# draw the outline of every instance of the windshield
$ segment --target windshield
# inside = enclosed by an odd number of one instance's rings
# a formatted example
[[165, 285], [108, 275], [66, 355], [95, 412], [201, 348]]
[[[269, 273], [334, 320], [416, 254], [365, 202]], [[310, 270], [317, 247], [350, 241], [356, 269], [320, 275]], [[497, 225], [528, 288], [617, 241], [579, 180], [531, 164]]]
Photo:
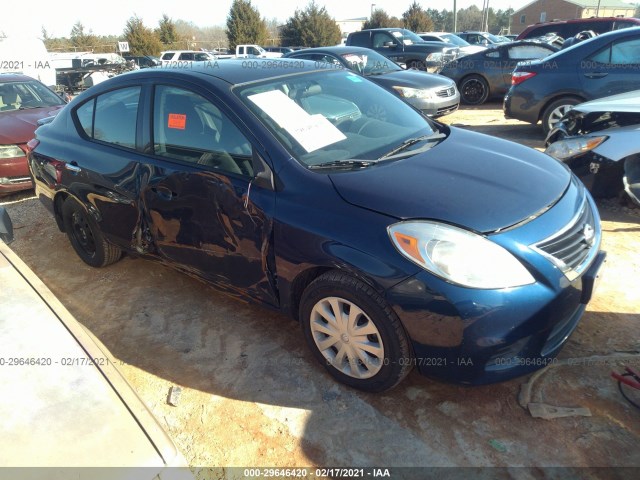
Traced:
[[64, 104], [64, 102], [59, 96], [37, 81], [27, 81], [25, 82], [0, 82], [0, 113], [10, 111], [55, 106]]
[[341, 57], [348, 63], [349, 68], [364, 75], [377, 75], [401, 70], [403, 69], [388, 58], [372, 50], [370, 50], [365, 53], [350, 53], [342, 54]]
[[394, 30], [390, 32], [393, 36], [402, 42], [406, 45], [410, 45], [416, 43], [422, 43], [425, 41], [413, 32], [409, 30], [405, 29], [401, 29], [399, 30]]
[[466, 46], [470, 46], [470, 44], [466, 41], [458, 36], [454, 34], [447, 33], [439, 36], [444, 42], [453, 44], [460, 47]]
[[[330, 163], [358, 160], [352, 164], [360, 166], [367, 161], [375, 161], [403, 143], [421, 137], [427, 138], [435, 133], [432, 124], [423, 116], [388, 91], [352, 72], [343, 70], [334, 70], [301, 74], [294, 74], [236, 87], [234, 91], [244, 103], [273, 134], [295, 159], [309, 167]], [[417, 141], [408, 145], [405, 154], [422, 147]]]

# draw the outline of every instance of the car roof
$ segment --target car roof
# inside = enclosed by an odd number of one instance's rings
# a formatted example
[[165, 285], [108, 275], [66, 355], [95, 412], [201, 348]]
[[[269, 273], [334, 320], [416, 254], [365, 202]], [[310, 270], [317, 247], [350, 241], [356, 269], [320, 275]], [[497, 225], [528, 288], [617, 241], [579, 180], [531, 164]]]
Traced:
[[130, 79], [137, 76], [146, 77], [157, 77], [159, 72], [176, 74], [187, 77], [200, 77], [204, 75], [218, 78], [232, 85], [247, 83], [295, 73], [327, 70], [317, 67], [315, 62], [297, 59], [279, 58], [277, 63], [270, 59], [262, 59], [258, 58], [249, 60], [243, 59], [228, 59], [200, 62], [193, 62], [189, 69], [181, 68], [161, 67], [149, 68], [125, 73], [117, 77]]

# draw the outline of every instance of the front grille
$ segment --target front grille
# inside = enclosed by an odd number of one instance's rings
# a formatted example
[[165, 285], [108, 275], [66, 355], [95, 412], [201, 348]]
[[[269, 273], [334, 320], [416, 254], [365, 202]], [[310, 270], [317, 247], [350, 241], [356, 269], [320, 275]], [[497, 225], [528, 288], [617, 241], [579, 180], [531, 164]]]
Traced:
[[566, 227], [550, 237], [536, 244], [534, 248], [552, 261], [557, 267], [561, 269], [570, 280], [574, 279], [584, 270], [599, 247], [600, 233], [594, 214], [589, 203], [585, 200], [579, 212]]
[[435, 92], [436, 96], [444, 98], [449, 97], [451, 97], [455, 95], [455, 88], [456, 87], [452, 86], [445, 89], [440, 90]]

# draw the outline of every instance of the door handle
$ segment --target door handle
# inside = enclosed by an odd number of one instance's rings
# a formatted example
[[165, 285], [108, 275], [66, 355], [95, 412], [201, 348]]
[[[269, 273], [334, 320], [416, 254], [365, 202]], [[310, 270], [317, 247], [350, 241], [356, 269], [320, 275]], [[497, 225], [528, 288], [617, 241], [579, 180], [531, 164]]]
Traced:
[[75, 161], [73, 161], [69, 163], [65, 163], [65, 169], [75, 173], [79, 173], [81, 170], [81, 169], [77, 164]]
[[608, 73], [606, 72], [595, 72], [591, 73], [586, 73], [583, 75], [587, 78], [591, 79], [595, 79], [602, 78], [608, 75]]
[[177, 194], [168, 188], [166, 187], [160, 186], [158, 187], [153, 187], [152, 186], [151, 191], [164, 200], [169, 201], [173, 198], [177, 196]]

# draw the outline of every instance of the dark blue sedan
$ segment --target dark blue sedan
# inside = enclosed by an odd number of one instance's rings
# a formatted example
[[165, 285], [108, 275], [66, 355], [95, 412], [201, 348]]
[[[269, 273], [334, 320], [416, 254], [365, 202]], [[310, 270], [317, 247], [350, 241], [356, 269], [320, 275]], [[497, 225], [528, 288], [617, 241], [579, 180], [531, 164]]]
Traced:
[[637, 89], [640, 82], [640, 26], [611, 32], [583, 41], [540, 60], [535, 60], [519, 64], [515, 69], [512, 76], [512, 85], [504, 99], [505, 116], [535, 124], [541, 120], [545, 135], [572, 106], [591, 100]]
[[[312, 61], [280, 60], [223, 61], [180, 69], [146, 69], [113, 78], [79, 95], [50, 123], [39, 128], [30, 144], [29, 162], [39, 198], [50, 209], [82, 261], [99, 268], [119, 260], [123, 252], [154, 259], [201, 278], [233, 296], [279, 309], [299, 320], [306, 340], [314, 355], [337, 380], [361, 390], [380, 391], [393, 387], [415, 366], [425, 375], [470, 384], [493, 382], [521, 375], [550, 363], [580, 321], [605, 255], [600, 250], [601, 231], [597, 208], [581, 183], [560, 162], [528, 148], [431, 121], [384, 89], [348, 70], [316, 69]], [[365, 105], [374, 97], [389, 113], [385, 121], [367, 116]]]

